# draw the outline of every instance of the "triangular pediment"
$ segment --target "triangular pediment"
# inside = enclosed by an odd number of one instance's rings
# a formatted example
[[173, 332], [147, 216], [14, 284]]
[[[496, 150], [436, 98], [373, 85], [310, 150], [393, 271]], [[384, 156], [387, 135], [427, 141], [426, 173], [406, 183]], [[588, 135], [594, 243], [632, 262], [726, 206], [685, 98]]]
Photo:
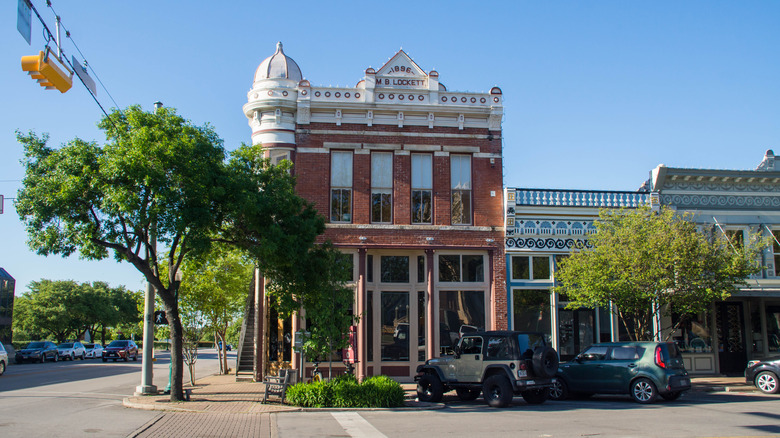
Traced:
[[376, 72], [377, 76], [402, 77], [427, 77], [427, 73], [416, 63], [401, 49], [386, 63]]

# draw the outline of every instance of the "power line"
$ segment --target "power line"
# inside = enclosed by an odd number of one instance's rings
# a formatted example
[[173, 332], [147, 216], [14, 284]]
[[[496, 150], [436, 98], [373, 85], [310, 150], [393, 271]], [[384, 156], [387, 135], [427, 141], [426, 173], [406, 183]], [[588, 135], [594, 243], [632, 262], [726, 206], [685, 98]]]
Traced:
[[[73, 38], [70, 31], [62, 24], [66, 36], [71, 42], [84, 61], [85, 67], [89, 69], [100, 84], [102, 88], [106, 93], [114, 104], [115, 108], [120, 108], [119, 106], [103, 83], [94, 69], [88, 62], [85, 55], [83, 54]], [[56, 17], [60, 17], [59, 16], [54, 9], [50, 0], [47, 0], [47, 6], [51, 9], [55, 16]]]
[[[76, 71], [72, 63], [67, 57], [63, 55], [62, 48], [60, 42], [54, 35], [48, 27], [46, 23], [32, 2], [32, 0], [24, 0], [30, 7], [44, 28], [44, 37], [47, 47], [52, 39], [55, 39], [58, 51], [58, 61], [67, 63], [70, 67], [72, 71]], [[81, 77], [82, 76], [76, 75], [109, 121], [114, 125], [115, 129], [120, 132], [118, 127], [92, 91], [87, 85]], [[48, 7], [52, 9], [58, 24], [58, 26], [62, 25], [60, 17], [56, 13], [53, 8], [50, 0], [46, 1]], [[63, 26], [66, 32], [66, 36], [73, 42], [69, 31]], [[76, 46], [76, 48], [83, 57], [83, 53]], [[113, 102], [113, 99], [106, 89], [107, 96], [108, 94]], [[103, 85], [102, 80], [100, 82], [102, 87]], [[94, 72], [95, 69], [89, 68]]]

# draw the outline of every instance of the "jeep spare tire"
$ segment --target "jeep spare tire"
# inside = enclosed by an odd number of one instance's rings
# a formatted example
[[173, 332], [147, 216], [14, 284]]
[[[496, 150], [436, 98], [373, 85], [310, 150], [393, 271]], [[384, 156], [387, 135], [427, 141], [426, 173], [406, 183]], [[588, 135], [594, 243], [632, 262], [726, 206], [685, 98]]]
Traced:
[[532, 362], [532, 367], [534, 372], [537, 377], [549, 378], [555, 376], [559, 363], [557, 352], [552, 348], [548, 346], [538, 347], [534, 350]]

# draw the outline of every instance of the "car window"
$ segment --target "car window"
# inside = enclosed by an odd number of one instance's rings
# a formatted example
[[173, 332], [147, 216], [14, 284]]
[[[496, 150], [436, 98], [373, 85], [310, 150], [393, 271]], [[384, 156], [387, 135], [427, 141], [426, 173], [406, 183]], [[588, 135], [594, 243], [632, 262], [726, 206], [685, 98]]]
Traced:
[[71, 348], [75, 345], [71, 343], [64, 343], [59, 345], [59, 348]]
[[127, 346], [128, 341], [120, 340], [114, 340], [116, 341], [112, 341], [109, 345], [109, 347], [123, 347]]
[[461, 354], [481, 354], [482, 348], [482, 337], [465, 337], [461, 343]]
[[29, 344], [28, 344], [27, 348], [31, 349], [35, 349], [42, 348], [45, 346], [45, 343], [41, 342], [33, 342]]
[[485, 355], [485, 359], [510, 359], [510, 349], [509, 338], [502, 336], [493, 336], [487, 338], [487, 349]]
[[610, 360], [634, 360], [640, 357], [635, 346], [621, 346], [617, 347], [613, 347], [610, 353]]
[[586, 361], [590, 361], [605, 360], [608, 348], [605, 346], [593, 346], [583, 351], [579, 356], [580, 359]]

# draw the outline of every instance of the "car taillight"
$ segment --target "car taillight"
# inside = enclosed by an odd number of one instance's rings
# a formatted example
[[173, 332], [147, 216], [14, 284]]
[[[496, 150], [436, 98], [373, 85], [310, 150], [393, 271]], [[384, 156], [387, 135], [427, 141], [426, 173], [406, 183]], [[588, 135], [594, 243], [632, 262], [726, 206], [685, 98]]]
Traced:
[[662, 350], [660, 346], [657, 346], [655, 352], [655, 364], [662, 368], [666, 368], [666, 363], [664, 362]]
[[519, 367], [520, 370], [527, 370], [527, 366], [524, 362], [520, 364]]

